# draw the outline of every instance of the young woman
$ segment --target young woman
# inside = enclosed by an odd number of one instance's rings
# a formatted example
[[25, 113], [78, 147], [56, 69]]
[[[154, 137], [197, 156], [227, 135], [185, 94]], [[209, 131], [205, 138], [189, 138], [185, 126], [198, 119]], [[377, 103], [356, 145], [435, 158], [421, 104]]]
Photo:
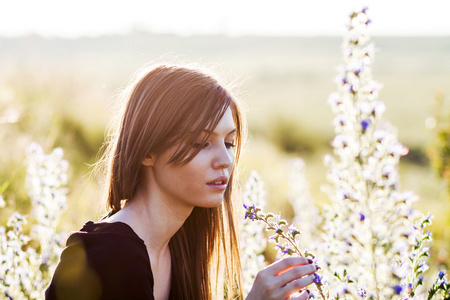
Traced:
[[[103, 159], [107, 164], [107, 202], [111, 212], [99, 222], [87, 222], [81, 230], [70, 235], [51, 283], [46, 292], [46, 299], [242, 299], [240, 286], [241, 275], [237, 228], [234, 208], [236, 169], [245, 132], [245, 123], [237, 100], [211, 76], [198, 70], [186, 67], [162, 65], [143, 72], [128, 88], [120, 121], [109, 143]], [[316, 266], [304, 258], [287, 258], [270, 265], [260, 272], [247, 299], [284, 299], [313, 282]], [[306, 290], [295, 299], [307, 299], [310, 293]]]

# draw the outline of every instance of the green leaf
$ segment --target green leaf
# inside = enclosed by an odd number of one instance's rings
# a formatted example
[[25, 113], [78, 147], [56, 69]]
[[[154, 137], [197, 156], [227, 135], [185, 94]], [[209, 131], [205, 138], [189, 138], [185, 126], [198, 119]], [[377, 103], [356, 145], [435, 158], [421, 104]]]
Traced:
[[3, 183], [0, 187], [0, 194], [3, 194], [6, 189], [7, 189], [10, 184], [10, 182], [7, 182]]

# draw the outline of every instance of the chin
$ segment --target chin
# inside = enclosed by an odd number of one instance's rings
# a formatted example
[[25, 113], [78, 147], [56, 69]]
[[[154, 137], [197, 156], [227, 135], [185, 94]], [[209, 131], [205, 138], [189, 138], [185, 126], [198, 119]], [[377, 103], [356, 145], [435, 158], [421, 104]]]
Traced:
[[224, 201], [223, 197], [220, 199], [214, 200], [206, 202], [198, 206], [205, 208], [215, 208], [221, 206]]

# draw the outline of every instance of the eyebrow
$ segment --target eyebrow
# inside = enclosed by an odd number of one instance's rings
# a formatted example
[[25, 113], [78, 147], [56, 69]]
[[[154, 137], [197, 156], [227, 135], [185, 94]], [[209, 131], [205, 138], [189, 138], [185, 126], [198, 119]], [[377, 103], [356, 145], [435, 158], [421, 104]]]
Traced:
[[[219, 135], [218, 134], [218, 133], [214, 131], [212, 131], [204, 130], [204, 132], [213, 136]], [[236, 133], [237, 129], [235, 128], [234, 127], [231, 131], [226, 134], [227, 136], [232, 134]]]

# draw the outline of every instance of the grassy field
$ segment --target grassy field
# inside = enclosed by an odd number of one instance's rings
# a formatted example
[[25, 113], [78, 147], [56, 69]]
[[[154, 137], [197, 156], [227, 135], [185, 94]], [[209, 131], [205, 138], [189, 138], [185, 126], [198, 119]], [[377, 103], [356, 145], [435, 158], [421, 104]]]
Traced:
[[[325, 169], [322, 163], [323, 154], [332, 152], [329, 143], [333, 135], [331, 110], [326, 103], [328, 95], [336, 89], [334, 79], [338, 65], [342, 63], [340, 51], [341, 39], [336, 37], [241, 37], [207, 36], [181, 37], [169, 35], [154, 35], [143, 32], [137, 32], [124, 36], [106, 36], [94, 38], [67, 39], [46, 39], [36, 36], [17, 38], [0, 38], [0, 116], [18, 115], [17, 122], [3, 122], [0, 126], [0, 136], [2, 141], [0, 181], [11, 183], [6, 193], [8, 205], [0, 214], [2, 220], [14, 210], [25, 212], [30, 208], [22, 182], [25, 173], [24, 154], [26, 145], [32, 141], [40, 142], [47, 151], [56, 146], [62, 146], [71, 165], [69, 207], [62, 227], [67, 231], [76, 229], [89, 219], [97, 219], [103, 208], [97, 183], [88, 174], [102, 141], [116, 91], [125, 85], [131, 74], [145, 63], [157, 61], [195, 62], [213, 69], [224, 79], [239, 81], [238, 93], [246, 104], [250, 130], [250, 137], [243, 159], [243, 179], [255, 168], [266, 183], [271, 208], [289, 215], [289, 207], [286, 203], [287, 162], [291, 157], [301, 156], [306, 161], [312, 196], [320, 203], [328, 201], [319, 188], [325, 181]], [[383, 84], [380, 100], [385, 101], [387, 109], [385, 117], [397, 127], [400, 141], [411, 149], [411, 156], [402, 159], [401, 171], [402, 188], [415, 191], [421, 199], [417, 205], [423, 212], [431, 211], [436, 216], [433, 227], [439, 248], [438, 259], [442, 262], [448, 261], [450, 245], [450, 204], [443, 183], [430, 168], [425, 154], [427, 145], [432, 137], [432, 130], [425, 128], [425, 120], [433, 114], [435, 96], [439, 93], [450, 96], [450, 37], [374, 37], [377, 50], [373, 70], [375, 80]], [[444, 109], [449, 110], [448, 100]]]

